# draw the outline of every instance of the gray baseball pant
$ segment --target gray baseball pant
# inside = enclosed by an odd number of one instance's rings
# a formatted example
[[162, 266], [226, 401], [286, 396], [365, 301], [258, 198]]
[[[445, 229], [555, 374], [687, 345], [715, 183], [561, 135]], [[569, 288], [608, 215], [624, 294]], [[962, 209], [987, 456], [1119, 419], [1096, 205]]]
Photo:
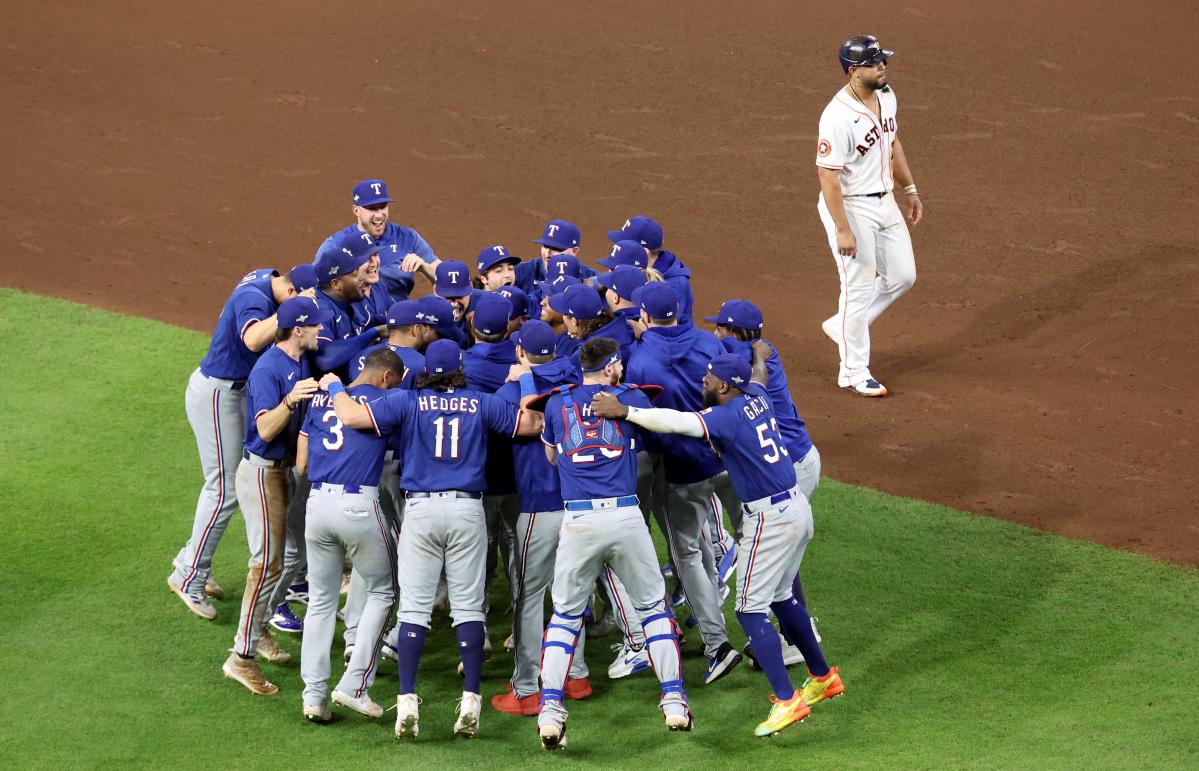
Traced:
[[[399, 487], [398, 465], [394, 463], [385, 463], [379, 486], [379, 502], [385, 516], [393, 529], [393, 533], [398, 533], [403, 514], [403, 494]], [[352, 571], [343, 611], [345, 626], [343, 636], [344, 644], [347, 648], [355, 645], [357, 637], [357, 628], [365, 605], [367, 592], [366, 583], [355, 567]]]
[[716, 565], [711, 544], [706, 533], [710, 516], [712, 497], [717, 477], [691, 484], [673, 484], [668, 482], [666, 486], [666, 534], [672, 561], [692, 614], [698, 623], [706, 655], [714, 656], [722, 645], [728, 643], [728, 639], [716, 575]]
[[[814, 444], [806, 455], [794, 463], [798, 488], [809, 501], [818, 488], [821, 474], [821, 458], [818, 450]], [[733, 531], [734, 537], [740, 540], [742, 533], [742, 512], [741, 503], [734, 491], [726, 471], [716, 478], [716, 494], [722, 503], [729, 518]]]
[[375, 678], [379, 648], [393, 608], [397, 580], [395, 547], [390, 524], [382, 512], [377, 488], [364, 487], [360, 493], [346, 493], [339, 485], [324, 485], [313, 489], [307, 503], [306, 533], [308, 561], [309, 605], [306, 613], [301, 655], [301, 674], [304, 684], [303, 700], [306, 705], [324, 706], [327, 702], [331, 644], [334, 637], [343, 563], [348, 555], [365, 586], [365, 601], [359, 624], [362, 639], [373, 641], [373, 645], [356, 646], [344, 673], [335, 689], [360, 699], [367, 691]]
[[399, 622], [429, 627], [437, 586], [444, 566], [453, 625], [474, 621], [484, 622], [484, 580], [487, 537], [484, 510], [480, 499], [457, 498], [455, 491], [432, 493], [432, 497], [409, 497], [405, 503], [404, 524], [400, 534], [398, 549], [400, 600]]
[[243, 449], [245, 426], [245, 387], [235, 388], [233, 381], [204, 377], [198, 368], [190, 376], [185, 393], [185, 410], [195, 438], [204, 480], [197, 502], [191, 535], [174, 560], [176, 582], [186, 594], [201, 594], [211, 574], [213, 556], [221, 538], [238, 504], [235, 480]]
[[249, 567], [233, 650], [244, 657], [256, 654], [256, 645], [264, 630], [266, 621], [274, 606], [268, 603], [276, 589], [282, 570], [287, 515], [293, 481], [291, 466], [280, 468], [273, 462], [252, 455], [239, 464], [236, 475], [237, 497], [246, 523], [247, 539], [250, 551]]
[[[516, 537], [513, 548], [514, 581], [513, 590], [515, 607], [514, 616], [515, 667], [511, 683], [516, 696], [521, 699], [539, 691], [541, 647], [543, 635], [545, 631], [544, 598], [553, 581], [559, 536], [565, 511], [559, 511], [519, 513], [515, 527]], [[589, 674], [583, 654], [586, 635], [580, 635], [569, 671], [570, 679], [586, 678]]]
[[293, 471], [293, 491], [287, 513], [284, 552], [281, 573], [276, 587], [269, 600], [269, 606], [272, 610], [285, 601], [289, 587], [303, 577], [307, 565], [305, 535], [305, 524], [307, 503], [311, 486], [306, 475]]

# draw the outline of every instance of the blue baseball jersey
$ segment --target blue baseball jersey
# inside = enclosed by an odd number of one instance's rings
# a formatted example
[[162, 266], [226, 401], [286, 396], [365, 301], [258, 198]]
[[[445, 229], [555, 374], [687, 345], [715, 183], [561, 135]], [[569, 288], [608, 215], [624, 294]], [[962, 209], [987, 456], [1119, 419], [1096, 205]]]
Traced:
[[331, 311], [334, 315], [333, 319], [323, 324], [323, 328], [318, 335], [318, 346], [322, 343], [348, 339], [355, 335], [353, 306], [349, 303], [344, 303], [332, 297], [318, 288], [316, 292], [316, 300], [320, 309]]
[[481, 493], [486, 489], [484, 472], [488, 434], [492, 432], [513, 437], [519, 428], [520, 411], [492, 395], [467, 389], [442, 392], [423, 388], [419, 391], [395, 390], [367, 404], [376, 432], [381, 435], [398, 432], [402, 467], [401, 486], [405, 491], [428, 492], [455, 490]]
[[276, 271], [269, 269], [259, 269], [246, 274], [232, 292], [223, 307], [214, 330], [208, 352], [200, 364], [200, 372], [208, 377], [237, 381], [246, 380], [260, 354], [252, 351], [243, 342], [246, 331], [255, 323], [276, 314], [278, 306], [275, 301], [271, 284], [272, 277], [278, 275]]
[[359, 334], [369, 328], [387, 324], [387, 313], [394, 302], [384, 282], [381, 281], [369, 288], [369, 294], [351, 305], [353, 324], [355, 334]]
[[[800, 461], [811, 449], [813, 444], [791, 396], [787, 376], [777, 351], [771, 343], [772, 351], [766, 362], [768, 376], [766, 388], [777, 422], [779, 430], [794, 462]], [[745, 356], [747, 361], [753, 362], [751, 344], [729, 337], [720, 341], [728, 352]]]
[[[584, 384], [569, 390], [570, 406], [566, 404], [563, 393], [554, 393], [546, 404], [542, 441], [558, 450], [557, 465], [562, 495], [565, 500], [582, 500], [635, 495], [637, 488], [637, 454], [640, 434], [637, 426], [622, 420], [606, 420], [592, 415], [590, 404], [595, 394], [601, 391], [618, 391], [620, 402], [636, 407], [650, 407], [649, 398], [637, 388], [611, 387], [594, 384]], [[578, 430], [571, 437], [571, 423], [578, 425]]]
[[415, 378], [424, 371], [424, 355], [412, 348], [385, 343], [381, 343], [365, 349], [359, 354], [351, 359], [347, 366], [349, 378], [352, 381], [358, 377], [365, 365], [366, 358], [374, 352], [381, 349], [389, 349], [396, 353], [404, 364], [406, 370], [403, 378], [398, 387], [407, 389], [412, 387]]
[[[520, 494], [522, 512], [558, 511], [564, 507], [558, 472], [547, 459], [541, 440], [537, 437], [518, 437], [512, 440], [513, 471], [516, 491]], [[547, 363], [533, 366], [532, 372], [538, 393], [547, 393], [557, 387], [577, 381], [577, 368], [567, 359], [555, 359]], [[504, 383], [496, 395], [514, 406], [520, 403], [520, 388], [517, 382]]]
[[723, 458], [734, 490], [739, 499], [744, 502], [769, 497], [789, 490], [797, 484], [793, 462], [779, 432], [776, 419], [766, 389], [751, 381], [742, 394], [723, 405], [706, 409], [697, 413], [704, 425], [707, 438]]
[[598, 329], [582, 340], [576, 341], [574, 349], [570, 355], [575, 367], [579, 366], [579, 349], [589, 340], [599, 338], [606, 338], [613, 339], [620, 347], [621, 363], [627, 366], [632, 347], [636, 342], [636, 336], [625, 317], [615, 316], [613, 320]]
[[298, 362], [273, 344], [263, 354], [255, 364], [248, 377], [246, 389], [246, 417], [245, 450], [255, 455], [274, 460], [294, 459], [296, 441], [305, 411], [303, 403], [293, 411], [287, 426], [269, 442], [262, 440], [257, 429], [257, 418], [262, 414], [276, 408], [297, 382], [311, 376], [308, 359], [303, 355]]
[[[352, 429], [343, 425], [336, 415], [330, 394], [320, 391], [315, 394], [309, 404], [306, 418], [301, 432], [308, 438], [308, 478], [313, 482], [324, 482], [336, 484], [378, 486], [386, 448], [386, 440], [373, 431]], [[385, 395], [388, 391], [366, 384], [361, 384], [345, 389], [348, 396], [363, 404]]]
[[[726, 351], [713, 334], [692, 325], [671, 326], [647, 329], [632, 348], [625, 376], [627, 382], [660, 385], [665, 389], [655, 402], [655, 406], [684, 411], [697, 411], [703, 408], [702, 379], [712, 358]], [[649, 434], [646, 439], [646, 450], [663, 454], [665, 481], [674, 484], [690, 484], [715, 476], [723, 470], [723, 465], [708, 443], [696, 438], [663, 434]]]
[[515, 344], [510, 338], [496, 343], [478, 342], [464, 352], [463, 356], [464, 366], [470, 388], [488, 393], [495, 393], [505, 382], [511, 366], [516, 363]]
[[[407, 254], [414, 253], [421, 257], [426, 263], [435, 263], [438, 259], [429, 245], [417, 231], [389, 222], [381, 236], [375, 239], [375, 243], [385, 247], [379, 252], [381, 283], [385, 284], [394, 301], [407, 299], [414, 286], [413, 273], [399, 270], [399, 265]], [[340, 233], [356, 234], [363, 231], [355, 223], [333, 234], [323, 242], [317, 251], [314, 263], [318, 261], [325, 251], [333, 248], [333, 240]]]

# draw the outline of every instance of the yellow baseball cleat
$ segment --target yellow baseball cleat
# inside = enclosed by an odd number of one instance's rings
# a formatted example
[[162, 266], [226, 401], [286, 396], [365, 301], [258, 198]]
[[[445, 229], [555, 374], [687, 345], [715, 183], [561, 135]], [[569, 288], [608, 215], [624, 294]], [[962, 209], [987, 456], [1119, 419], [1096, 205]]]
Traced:
[[805, 680], [801, 688], [802, 695], [806, 703], [811, 706], [844, 693], [845, 687], [839, 675], [838, 667], [834, 667], [822, 678], [817, 678], [809, 673], [809, 677]]
[[802, 721], [811, 713], [811, 709], [804, 700], [801, 692], [796, 691], [791, 699], [784, 701], [771, 697], [773, 705], [767, 719], [755, 728], [755, 736], [762, 737], [774, 735], [793, 723]]

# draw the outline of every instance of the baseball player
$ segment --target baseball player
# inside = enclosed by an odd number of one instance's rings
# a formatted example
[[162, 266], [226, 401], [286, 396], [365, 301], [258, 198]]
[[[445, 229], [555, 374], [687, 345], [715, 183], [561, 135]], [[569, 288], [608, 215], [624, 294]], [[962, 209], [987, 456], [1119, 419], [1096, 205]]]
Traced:
[[342, 369], [361, 351], [378, 341], [379, 334], [376, 326], [356, 333], [352, 305], [363, 298], [371, 256], [378, 253], [381, 247], [365, 232], [343, 232], [333, 235], [333, 248], [327, 250], [316, 264], [319, 286], [315, 297], [322, 310], [333, 315], [321, 334], [314, 364], [319, 371], [328, 372]]
[[[757, 655], [775, 696], [768, 718], [755, 728], [755, 736], [769, 736], [810, 715], [810, 705], [845, 692], [837, 668], [829, 668], [815, 639], [805, 607], [792, 596], [791, 585], [814, 529], [809, 504], [798, 488], [793, 468], [765, 387], [767, 377], [764, 361], [771, 348], [760, 340], [754, 344], [754, 365], [737, 354], [721, 354], [712, 359], [703, 378], [703, 401], [707, 408], [700, 412], [685, 412], [661, 408], [646, 409], [632, 408], [606, 395], [598, 395], [592, 405], [594, 414], [614, 419], [624, 419], [647, 430], [707, 439], [724, 460], [736, 494], [743, 503], [744, 528], [738, 552], [736, 614]], [[766, 616], [773, 609], [787, 637], [804, 652], [811, 675], [800, 691], [793, 687], [782, 659], [779, 638]]]
[[287, 511], [292, 491], [296, 441], [303, 415], [300, 406], [316, 392], [317, 382], [311, 378], [306, 353], [317, 348], [317, 336], [330, 316], [311, 297], [294, 297], [282, 303], [276, 315], [275, 345], [263, 353], [249, 374], [246, 386], [246, 430], [242, 459], [236, 471], [237, 498], [245, 520], [251, 557], [233, 651], [222, 667], [225, 674], [259, 695], [275, 694], [278, 688], [264, 678], [254, 657], [257, 652], [281, 664], [291, 657], [281, 652], [264, 631], [267, 613], [272, 607], [269, 600], [277, 588], [281, 574]]
[[503, 245], [497, 244], [483, 248], [479, 253], [476, 264], [482, 288], [486, 291], [497, 292], [503, 287], [516, 285], [516, 266], [521, 263], [521, 258], [511, 254]]
[[[809, 501], [819, 485], [821, 467], [820, 454], [809, 435], [791, 396], [787, 376], [777, 350], [768, 342], [770, 353], [765, 362], [767, 373], [766, 388], [777, 423], [778, 430], [794, 466], [799, 489]], [[726, 350], [752, 361], [752, 344], [761, 338], [764, 321], [761, 311], [751, 302], [743, 300], [730, 300], [723, 303], [716, 315], [704, 317], [706, 321], [715, 324], [715, 334]], [[741, 534], [741, 507], [727, 474], [717, 483], [717, 491], [737, 535]], [[802, 652], [792, 644], [783, 643], [783, 662], [788, 666], [804, 662]], [[793, 595], [807, 607], [798, 571], [793, 586]], [[751, 645], [747, 643], [745, 649], [752, 662], [756, 664]]]
[[615, 318], [624, 318], [628, 323], [640, 319], [640, 306], [632, 300], [633, 292], [647, 283], [645, 273], [630, 265], [620, 265], [609, 272], [601, 274], [597, 277], [597, 282], [604, 290], [605, 299]]
[[254, 270], [244, 276], [229, 296], [218, 319], [207, 354], [190, 377], [185, 394], [185, 410], [196, 440], [204, 480], [195, 511], [191, 536], [173, 560], [174, 568], [166, 583], [190, 611], [209, 621], [217, 614], [208, 596], [223, 600], [224, 592], [211, 575], [212, 558], [237, 504], [234, 480], [243, 449], [245, 429], [245, 388], [247, 377], [262, 351], [273, 342], [278, 325], [276, 313], [280, 304], [302, 292], [311, 297], [316, 283], [315, 271], [308, 265], [298, 265], [285, 276], [272, 269]]
[[564, 319], [561, 313], [553, 309], [549, 304], [549, 298], [553, 295], [564, 291], [571, 286], [581, 285], [582, 283], [579, 279], [568, 276], [561, 276], [549, 282], [544, 282], [538, 285], [538, 293], [541, 310], [540, 319], [551, 326], [556, 336], [556, 345], [561, 344], [564, 339], [569, 342], [569, 337], [566, 332]]
[[380, 245], [380, 275], [389, 294], [394, 300], [407, 299], [414, 286], [413, 274], [418, 271], [430, 277], [440, 261], [426, 241], [415, 230], [389, 222], [389, 204], [395, 200], [389, 196], [386, 182], [378, 179], [366, 179], [355, 184], [352, 193], [352, 212], [355, 223], [329, 237], [317, 251], [314, 262], [319, 262], [321, 257], [334, 247], [334, 242], [339, 234], [354, 235], [365, 232]]
[[[521, 263], [516, 267], [515, 284], [531, 295], [538, 283], [550, 281], [558, 275], [550, 271], [549, 261], [554, 255], [565, 254], [578, 258], [581, 238], [579, 228], [570, 221], [555, 219], [547, 222], [541, 237], [532, 241], [540, 246], [540, 258]], [[589, 278], [595, 276], [595, 271], [579, 264], [580, 278]]]
[[[696, 618], [708, 660], [705, 684], [714, 683], [741, 662], [742, 656], [730, 644], [723, 615], [714, 553], [705, 533], [712, 506], [712, 495], [723, 466], [708, 444], [690, 437], [650, 436], [645, 444], [650, 452], [662, 454], [662, 471], [666, 485], [662, 525], [667, 537], [672, 561], [692, 614]], [[711, 332], [677, 322], [678, 296], [667, 283], [653, 282], [638, 290], [645, 331], [633, 347], [629, 359], [629, 379], [633, 382], [661, 385], [664, 390], [658, 402], [672, 409], [697, 410], [702, 408], [702, 392], [699, 385], [708, 362], [724, 349]]]
[[680, 299], [679, 323], [688, 324], [692, 322], [693, 293], [691, 285], [691, 274], [689, 270], [676, 255], [662, 247], [663, 241], [663, 231], [661, 226], [649, 216], [637, 215], [627, 219], [620, 230], [608, 231], [608, 237], [614, 243], [629, 240], [639, 243], [649, 252], [649, 266], [660, 274], [663, 280], [674, 288]]
[[[512, 408], [494, 396], [467, 389], [461, 350], [453, 341], [437, 340], [426, 349], [425, 371], [412, 390], [395, 390], [363, 406], [342, 393], [339, 382], [328, 385], [338, 419], [348, 428], [373, 429], [380, 435], [398, 432], [402, 455], [402, 486], [408, 495], [398, 549], [401, 597], [400, 624], [398, 635], [400, 691], [397, 702], [396, 735], [414, 739], [419, 733], [419, 701], [415, 692], [416, 675], [429, 626], [435, 590], [444, 565], [448, 585], [452, 618], [461, 653], [465, 682], [454, 729], [457, 736], [476, 736], [480, 717], [480, 690], [484, 632], [484, 580], [486, 533], [482, 503], [487, 434], [534, 435], [540, 431], [541, 415]], [[530, 400], [534, 396], [531, 376], [524, 391]]]
[[[330, 674], [330, 647], [334, 636], [343, 565], [347, 556], [352, 560], [356, 577], [364, 583], [366, 598], [358, 624], [358, 632], [367, 643], [357, 646], [339, 683], [332, 692], [332, 701], [370, 718], [382, 717], [384, 710], [368, 696], [368, 689], [374, 678], [380, 644], [394, 605], [397, 566], [393, 530], [380, 505], [379, 487], [387, 441], [373, 432], [345, 428], [338, 420], [328, 392], [314, 394], [297, 446], [297, 468], [306, 472], [312, 486], [307, 505], [305, 534], [309, 581], [309, 602], [301, 654], [301, 673], [304, 683], [302, 715], [313, 723], [330, 721], [328, 678]], [[379, 348], [368, 355], [361, 373], [343, 392], [361, 404], [384, 395], [387, 389], [400, 385], [408, 369], [394, 351]], [[336, 381], [335, 375], [326, 375], [325, 385]]]
[[530, 297], [521, 288], [514, 286], [503, 286], [496, 293], [506, 298], [512, 306], [509, 322], [509, 334], [514, 333], [527, 321], [533, 316], [533, 310], [534, 306]]
[[434, 279], [434, 291], [437, 296], [448, 301], [453, 309], [454, 340], [463, 348], [469, 347], [473, 342], [470, 327], [470, 313], [474, 294], [478, 291], [471, 286], [469, 269], [465, 263], [457, 260], [447, 260], [438, 265]]
[[579, 347], [589, 339], [604, 337], [615, 340], [621, 347], [622, 361], [627, 360], [630, 349], [635, 341], [632, 329], [624, 318], [616, 318], [596, 289], [588, 285], [569, 286], [565, 291], [548, 297], [548, 305], [552, 310], [562, 314], [566, 333], [570, 342], [561, 344], [557, 348], [559, 355], [576, 358]]
[[537, 722], [542, 746], [553, 751], [567, 745], [564, 683], [581, 636], [584, 611], [602, 567], [609, 563], [625, 584], [643, 624], [650, 659], [661, 684], [660, 706], [670, 731], [689, 731], [693, 723], [682, 679], [679, 650], [673, 615], [664, 602], [665, 590], [654, 547], [636, 497], [638, 432], [630, 423], [593, 416], [590, 405], [597, 393], [608, 392], [623, 405], [648, 408], [650, 402], [642, 388], [620, 385], [623, 372], [618, 344], [609, 338], [593, 338], [578, 351], [583, 384], [563, 386], [538, 403], [544, 404], [545, 426], [542, 436], [548, 459], [557, 466], [565, 510], [557, 552], [552, 590], [553, 614], [545, 632], [541, 668], [541, 706]]
[[381, 281], [379, 252], [369, 256], [364, 272], [365, 284], [362, 298], [352, 304], [354, 332], [360, 334], [366, 330], [386, 323], [387, 312], [394, 302], [385, 284]]
[[[870, 373], [870, 326], [884, 310], [914, 284], [916, 273], [911, 241], [905, 222], [914, 226], [922, 219], [922, 205], [903, 148], [897, 136], [896, 97], [888, 84], [887, 61], [895, 52], [884, 50], [873, 36], [853, 36], [840, 47], [839, 60], [849, 80], [824, 109], [820, 119], [816, 161], [821, 190], [817, 206], [837, 267], [841, 287], [837, 313], [822, 323], [823, 332], [838, 345], [840, 357], [838, 385], [866, 397], [885, 397], [889, 391]], [[893, 191], [896, 182], [903, 190], [902, 202], [897, 201]]]
[[[538, 712], [541, 641], [545, 628], [543, 598], [552, 581], [559, 534], [564, 514], [562, 496], [557, 472], [547, 459], [541, 442], [535, 438], [514, 440], [512, 451], [515, 461], [515, 479], [520, 498], [520, 513], [516, 520], [512, 560], [513, 565], [514, 639], [515, 666], [508, 688], [491, 699], [492, 706], [503, 713], [535, 716]], [[520, 403], [519, 375], [528, 372], [532, 375], [537, 393], [546, 393], [557, 387], [577, 382], [577, 368], [570, 360], [554, 356], [555, 336], [548, 324], [535, 320], [527, 323], [514, 336], [519, 366], [514, 367], [509, 380], [496, 394], [513, 406]], [[583, 698], [591, 693], [588, 670], [583, 655], [584, 636], [580, 636], [564, 690], [566, 698]]]

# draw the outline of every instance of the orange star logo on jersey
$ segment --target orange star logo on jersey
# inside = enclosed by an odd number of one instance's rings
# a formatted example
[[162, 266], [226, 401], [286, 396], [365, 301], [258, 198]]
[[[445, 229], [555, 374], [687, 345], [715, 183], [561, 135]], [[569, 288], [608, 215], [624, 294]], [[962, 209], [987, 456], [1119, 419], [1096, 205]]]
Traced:
[[818, 144], [818, 155], [821, 157], [827, 157], [831, 152], [831, 145], [828, 140], [821, 139]]

